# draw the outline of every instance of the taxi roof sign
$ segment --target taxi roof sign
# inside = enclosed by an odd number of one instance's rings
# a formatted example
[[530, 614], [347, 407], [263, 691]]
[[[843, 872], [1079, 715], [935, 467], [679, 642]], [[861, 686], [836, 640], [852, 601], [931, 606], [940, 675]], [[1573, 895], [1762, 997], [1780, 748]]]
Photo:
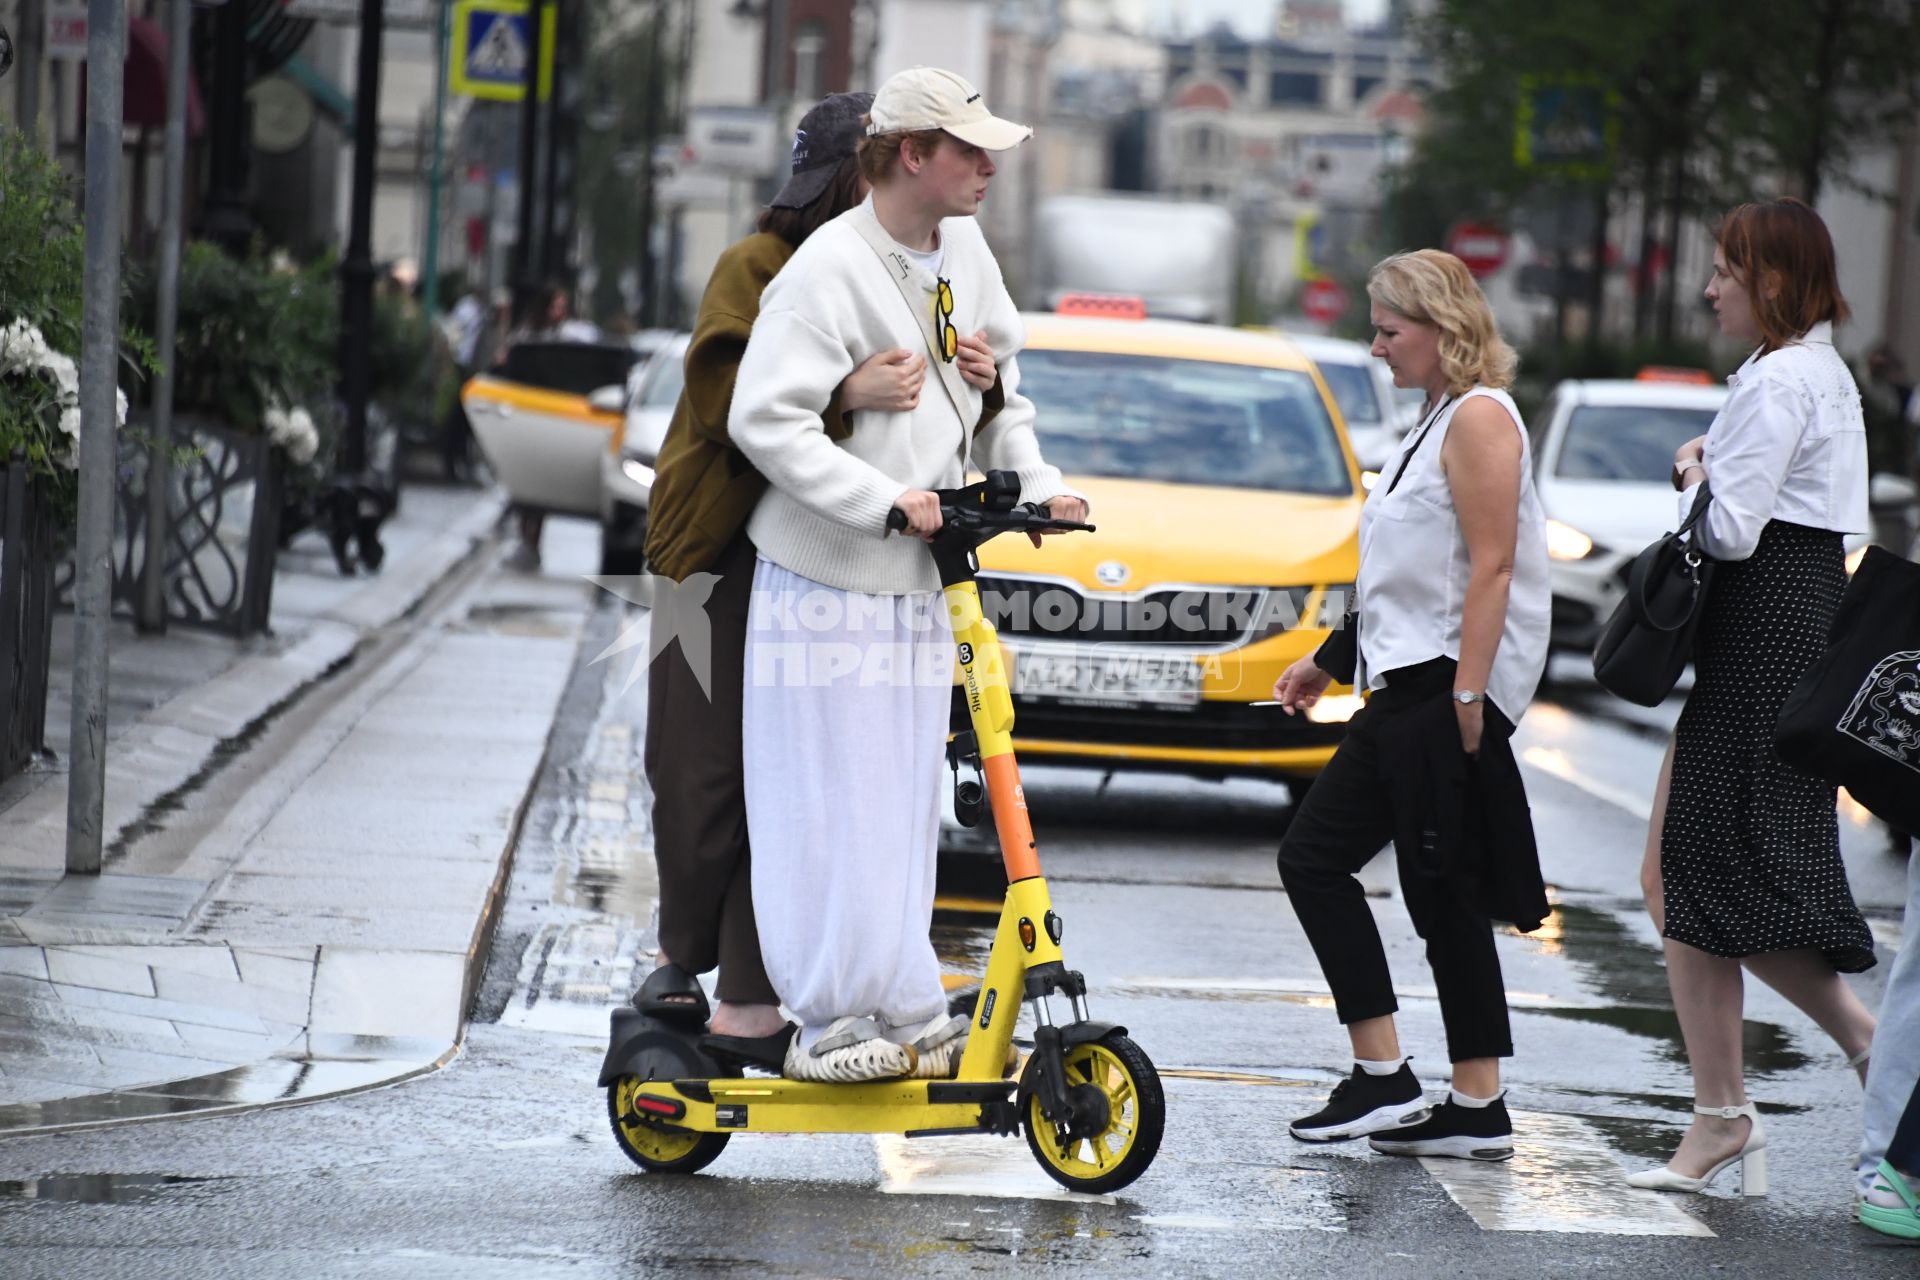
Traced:
[[1635, 376], [1635, 381], [1644, 382], [1672, 383], [1692, 385], [1713, 385], [1714, 379], [1708, 371], [1702, 369], [1667, 366], [1650, 365], [1642, 368]]
[[1128, 320], [1143, 320], [1148, 317], [1144, 299], [1136, 295], [1125, 295], [1084, 292], [1071, 292], [1062, 295], [1055, 308], [1055, 314], [1063, 316], [1098, 317]]

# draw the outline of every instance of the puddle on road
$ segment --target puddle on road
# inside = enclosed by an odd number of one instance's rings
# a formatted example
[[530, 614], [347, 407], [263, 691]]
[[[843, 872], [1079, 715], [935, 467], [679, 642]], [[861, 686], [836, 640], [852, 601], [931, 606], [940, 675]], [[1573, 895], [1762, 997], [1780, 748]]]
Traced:
[[[1661, 1050], [1666, 1059], [1684, 1066], [1687, 1061], [1678, 1019], [1672, 1010], [1667, 974], [1658, 952], [1639, 939], [1616, 915], [1593, 907], [1558, 901], [1540, 929], [1531, 934], [1514, 934], [1549, 955], [1564, 955], [1579, 967], [1583, 978], [1606, 1003], [1596, 1008], [1549, 1003], [1534, 1010], [1552, 1017], [1604, 1025], [1662, 1043]], [[1812, 1060], [1796, 1047], [1790, 1035], [1777, 1024], [1747, 1019], [1743, 1024], [1743, 1048], [1748, 1071], [1757, 1077], [1784, 1074], [1808, 1066]]]
[[468, 610], [460, 629], [471, 631], [482, 631], [492, 634], [540, 638], [563, 637], [572, 634], [574, 623], [569, 613], [538, 605], [503, 603], [476, 605]]
[[112, 1204], [147, 1204], [175, 1198], [203, 1189], [219, 1189], [219, 1184], [230, 1182], [229, 1178], [155, 1174], [49, 1174], [33, 1179], [0, 1181], [0, 1200], [16, 1199], [58, 1203], [101, 1205]]

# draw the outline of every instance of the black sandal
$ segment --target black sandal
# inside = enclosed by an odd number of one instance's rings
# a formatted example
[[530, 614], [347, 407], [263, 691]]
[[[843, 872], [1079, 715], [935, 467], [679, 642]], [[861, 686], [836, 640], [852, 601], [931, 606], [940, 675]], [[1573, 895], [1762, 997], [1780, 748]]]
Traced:
[[783, 1071], [788, 1044], [799, 1029], [797, 1024], [789, 1022], [782, 1029], [764, 1037], [737, 1037], [710, 1034], [702, 1038], [701, 1047], [711, 1056], [729, 1065], [757, 1067], [777, 1074]]
[[633, 1008], [662, 1020], [704, 1026], [711, 1015], [707, 996], [695, 976], [671, 962], [655, 968], [631, 998]]

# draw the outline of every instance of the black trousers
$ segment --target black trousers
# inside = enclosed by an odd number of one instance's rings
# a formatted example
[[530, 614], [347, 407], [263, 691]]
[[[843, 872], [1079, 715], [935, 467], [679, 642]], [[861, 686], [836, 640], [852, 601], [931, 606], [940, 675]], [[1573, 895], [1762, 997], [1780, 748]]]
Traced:
[[653, 819], [659, 888], [660, 944], [672, 962], [695, 974], [719, 968], [716, 992], [723, 1001], [778, 1005], [762, 959], [752, 901], [749, 842], [744, 798], [742, 731], [744, 656], [755, 551], [744, 533], [734, 539], [708, 570], [720, 577], [706, 603], [712, 640], [711, 699], [700, 687], [677, 641], [660, 654], [650, 669], [644, 764], [654, 795]]
[[[1378, 744], [1395, 731], [1395, 722], [1406, 709], [1451, 690], [1456, 663], [1444, 658], [1387, 674], [1387, 683], [1352, 720], [1340, 748], [1309, 789], [1283, 839], [1277, 859], [1281, 878], [1333, 993], [1342, 1024], [1393, 1014], [1398, 1008], [1382, 943], [1369, 904], [1355, 876], [1392, 838], [1396, 820], [1391, 797], [1378, 769]], [[1468, 907], [1449, 880], [1398, 857], [1401, 886], [1410, 916], [1424, 940], [1436, 986], [1452, 1062], [1513, 1055], [1503, 981], [1489, 920]], [[1514, 727], [1490, 704], [1485, 704], [1485, 733], [1510, 736]]]

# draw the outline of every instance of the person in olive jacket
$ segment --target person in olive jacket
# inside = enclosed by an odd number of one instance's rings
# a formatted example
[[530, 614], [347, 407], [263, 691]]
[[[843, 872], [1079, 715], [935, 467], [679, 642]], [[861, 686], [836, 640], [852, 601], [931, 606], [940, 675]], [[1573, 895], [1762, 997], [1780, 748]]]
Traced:
[[[681, 582], [699, 573], [717, 575], [706, 608], [712, 645], [708, 684], [704, 690], [677, 642], [661, 653], [650, 670], [644, 763], [654, 797], [653, 819], [659, 887], [659, 948], [655, 969], [633, 999], [636, 1006], [660, 1013], [706, 1016], [706, 999], [694, 976], [718, 967], [718, 1005], [708, 1024], [719, 1048], [778, 1061], [790, 1033], [763, 965], [753, 909], [742, 769], [741, 714], [747, 615], [756, 554], [744, 527], [769, 484], [729, 440], [727, 425], [738, 370], [765, 288], [811, 233], [861, 202], [867, 191], [855, 154], [872, 94], [832, 94], [803, 117], [795, 137], [791, 178], [760, 217], [758, 230], [722, 253], [704, 293], [685, 358], [685, 385], [657, 459], [645, 548], [649, 571]], [[872, 356], [845, 379], [822, 415], [829, 438], [846, 438], [848, 413], [860, 410], [909, 411], [917, 405], [927, 371], [925, 355], [898, 348]], [[994, 358], [981, 334], [963, 338], [957, 363], [963, 376], [986, 393], [983, 424], [1001, 404]]]

